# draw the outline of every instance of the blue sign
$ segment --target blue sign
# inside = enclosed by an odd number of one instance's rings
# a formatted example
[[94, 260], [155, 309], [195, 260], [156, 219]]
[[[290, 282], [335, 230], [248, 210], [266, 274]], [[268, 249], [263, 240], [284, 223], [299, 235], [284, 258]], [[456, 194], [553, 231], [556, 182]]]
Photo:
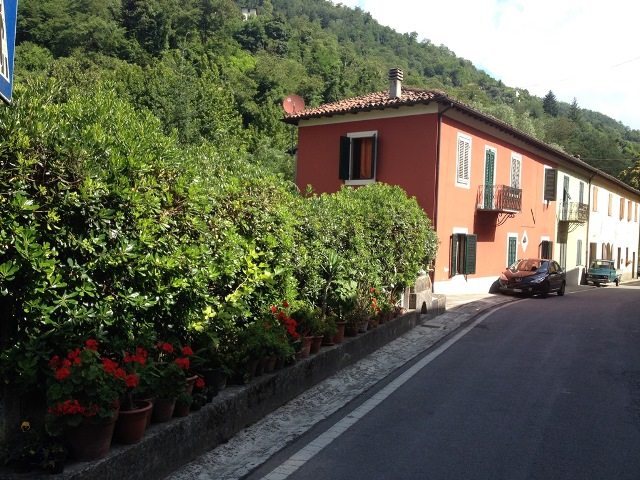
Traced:
[[13, 76], [14, 52], [16, 31], [17, 9], [17, 4], [18, 0], [0, 0], [0, 98], [7, 103], [11, 103], [12, 98]]

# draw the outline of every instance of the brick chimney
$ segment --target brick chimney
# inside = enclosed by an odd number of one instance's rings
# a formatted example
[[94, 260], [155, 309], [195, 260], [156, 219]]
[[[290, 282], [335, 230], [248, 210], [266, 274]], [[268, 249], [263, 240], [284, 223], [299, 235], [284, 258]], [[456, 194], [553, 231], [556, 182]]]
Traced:
[[401, 90], [403, 77], [403, 71], [399, 68], [394, 68], [389, 71], [389, 79], [390, 83], [389, 92], [389, 98], [392, 99], [396, 98], [400, 98], [402, 94]]

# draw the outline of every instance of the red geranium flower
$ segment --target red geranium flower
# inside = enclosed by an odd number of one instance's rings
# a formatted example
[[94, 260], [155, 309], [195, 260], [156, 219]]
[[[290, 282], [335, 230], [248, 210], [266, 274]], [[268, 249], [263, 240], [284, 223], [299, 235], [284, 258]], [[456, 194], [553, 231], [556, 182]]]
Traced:
[[98, 347], [98, 343], [97, 340], [93, 339], [88, 339], [87, 341], [86, 339], [85, 346], [86, 348], [93, 351], [97, 351]]
[[68, 367], [62, 367], [56, 370], [54, 375], [56, 379], [56, 380], [60, 381], [65, 379], [71, 375], [71, 369]]
[[138, 375], [134, 374], [127, 374], [125, 378], [125, 382], [126, 386], [130, 388], [134, 388], [138, 386], [140, 381], [140, 379]]
[[175, 363], [182, 369], [184, 370], [188, 370], [190, 366], [190, 363], [189, 358], [184, 357], [180, 357], [175, 359]]
[[182, 349], [182, 354], [186, 356], [193, 355], [194, 352], [190, 346], [184, 346]]
[[205, 382], [203, 378], [202, 377], [198, 377], [196, 380], [195, 385], [196, 388], [200, 389], [204, 388], [205, 384]]
[[103, 369], [104, 369], [106, 373], [115, 374], [115, 372], [118, 367], [118, 363], [108, 358], [102, 358]]

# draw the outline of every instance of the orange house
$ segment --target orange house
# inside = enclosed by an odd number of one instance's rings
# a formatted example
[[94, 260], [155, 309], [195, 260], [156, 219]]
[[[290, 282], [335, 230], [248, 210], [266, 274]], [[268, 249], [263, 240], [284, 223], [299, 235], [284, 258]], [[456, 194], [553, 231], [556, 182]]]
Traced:
[[284, 121], [298, 126], [296, 183], [303, 190], [310, 184], [316, 192], [335, 192], [345, 185], [355, 186], [375, 182], [399, 185], [416, 198], [431, 220], [440, 242], [432, 273], [433, 286], [435, 293], [470, 292], [486, 292], [504, 268], [516, 259], [530, 256], [552, 258], [556, 223], [555, 200], [545, 200], [545, 188], [555, 188], [555, 181], [546, 174], [557, 167], [553, 160], [558, 151], [535, 139], [440, 92], [402, 87], [402, 71], [394, 69], [390, 71], [390, 91], [383, 91], [303, 110], [287, 115]]

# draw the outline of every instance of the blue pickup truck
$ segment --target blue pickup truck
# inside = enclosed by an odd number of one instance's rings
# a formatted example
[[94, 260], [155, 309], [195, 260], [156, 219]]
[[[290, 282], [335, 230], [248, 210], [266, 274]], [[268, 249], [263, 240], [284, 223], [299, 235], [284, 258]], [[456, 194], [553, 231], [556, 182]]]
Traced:
[[593, 261], [587, 272], [586, 278], [587, 284], [592, 284], [596, 286], [605, 285], [613, 283], [617, 286], [619, 285], [621, 277], [621, 272], [615, 268], [614, 260], [602, 259], [598, 259]]

